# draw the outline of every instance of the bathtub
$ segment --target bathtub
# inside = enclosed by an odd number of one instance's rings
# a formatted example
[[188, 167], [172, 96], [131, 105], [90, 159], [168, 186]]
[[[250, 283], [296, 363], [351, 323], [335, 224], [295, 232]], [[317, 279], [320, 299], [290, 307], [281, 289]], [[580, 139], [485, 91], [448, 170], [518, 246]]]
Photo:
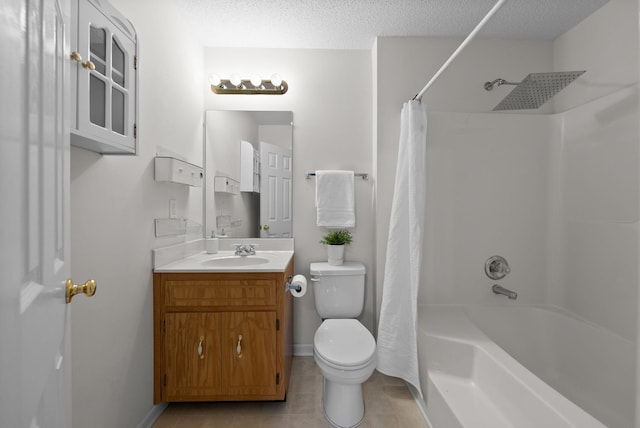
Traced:
[[426, 398], [425, 411], [433, 428], [565, 427], [588, 428], [596, 427], [629, 428], [633, 426], [635, 391], [635, 344], [555, 308], [517, 305], [483, 307], [477, 306], [421, 305], [419, 309], [418, 340], [422, 388]]

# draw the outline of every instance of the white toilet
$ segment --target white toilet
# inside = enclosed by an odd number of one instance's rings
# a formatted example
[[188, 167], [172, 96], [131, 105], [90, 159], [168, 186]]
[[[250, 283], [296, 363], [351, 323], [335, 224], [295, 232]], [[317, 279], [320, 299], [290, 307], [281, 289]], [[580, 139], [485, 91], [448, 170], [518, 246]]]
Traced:
[[323, 393], [323, 403], [325, 415], [333, 426], [341, 428], [359, 427], [364, 415], [364, 404], [361, 385], [371, 376], [376, 366], [376, 345], [373, 336], [355, 317], [359, 316], [364, 306], [365, 276], [365, 266], [358, 262], [346, 262], [342, 265], [336, 266], [323, 262], [310, 264], [310, 271], [316, 310], [323, 321], [314, 336], [314, 358], [324, 376]]

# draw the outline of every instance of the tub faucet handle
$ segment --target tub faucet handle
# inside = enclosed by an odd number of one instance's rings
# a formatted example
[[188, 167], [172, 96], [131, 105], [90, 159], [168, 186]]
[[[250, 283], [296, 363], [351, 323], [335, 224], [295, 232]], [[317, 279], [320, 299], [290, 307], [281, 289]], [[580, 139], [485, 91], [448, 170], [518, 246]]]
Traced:
[[505, 277], [511, 270], [506, 260], [502, 257], [497, 255], [491, 257], [486, 261], [485, 266], [485, 272], [488, 277], [493, 280], [499, 280]]

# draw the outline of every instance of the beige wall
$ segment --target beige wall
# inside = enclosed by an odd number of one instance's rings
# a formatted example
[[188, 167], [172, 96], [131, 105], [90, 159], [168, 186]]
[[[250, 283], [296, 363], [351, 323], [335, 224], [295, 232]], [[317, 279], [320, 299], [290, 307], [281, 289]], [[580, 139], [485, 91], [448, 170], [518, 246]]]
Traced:
[[142, 0], [138, 1], [114, 0], [113, 5], [132, 21], [139, 34], [139, 154], [135, 156], [105, 156], [73, 147], [71, 153], [71, 235], [72, 277], [78, 281], [95, 278], [99, 286], [94, 298], [74, 300], [71, 331], [72, 335], [73, 427], [137, 427], [152, 408], [153, 358], [151, 249], [175, 242], [173, 238], [155, 239], [154, 234], [154, 218], [168, 218], [169, 199], [177, 199], [178, 215], [202, 223], [202, 190], [176, 184], [155, 182], [153, 178], [153, 159], [158, 146], [181, 155], [192, 163], [202, 164], [202, 83], [203, 77], [202, 49], [190, 36], [189, 29], [174, 18], [178, 13], [170, 0]]
[[[314, 205], [315, 181], [305, 179], [305, 172], [320, 169], [347, 169], [359, 172], [371, 172], [372, 165], [371, 128], [371, 57], [369, 51], [353, 51], [270, 49], [205, 48], [205, 75], [212, 72], [224, 77], [234, 73], [248, 76], [255, 72], [266, 78], [278, 72], [289, 85], [289, 91], [283, 96], [233, 96], [212, 94], [204, 78], [202, 83], [206, 109], [261, 110], [289, 110], [293, 112], [293, 232], [295, 240], [295, 271], [308, 276], [310, 262], [326, 260], [326, 248], [318, 243], [324, 231], [316, 226]], [[346, 259], [362, 261], [367, 269], [367, 292], [364, 315], [360, 318], [368, 328], [373, 329], [374, 302], [373, 297], [373, 214], [372, 209], [373, 181], [356, 180], [356, 223], [354, 243], [346, 250]], [[303, 297], [295, 300], [295, 316], [294, 339], [297, 352], [312, 352], [313, 334], [321, 321], [315, 312], [311, 290]]]

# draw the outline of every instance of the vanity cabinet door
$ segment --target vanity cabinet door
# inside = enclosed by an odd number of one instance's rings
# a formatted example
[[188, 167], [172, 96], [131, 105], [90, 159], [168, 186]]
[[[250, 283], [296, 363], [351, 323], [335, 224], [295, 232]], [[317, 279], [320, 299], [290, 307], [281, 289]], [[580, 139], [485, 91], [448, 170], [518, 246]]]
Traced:
[[166, 401], [171, 401], [175, 400], [180, 401], [205, 396], [214, 396], [220, 394], [221, 376], [220, 340], [221, 322], [221, 313], [176, 312], [165, 314], [165, 342], [164, 353], [165, 373], [163, 381]]
[[75, 39], [72, 43], [72, 49], [79, 54], [72, 69], [72, 75], [75, 91], [71, 137], [71, 144], [101, 153], [126, 154], [136, 154], [136, 112], [137, 108], [136, 85], [137, 75], [136, 36], [135, 31], [128, 21], [106, 2], [102, 2], [98, 6], [89, 0], [78, 0], [76, 9], [78, 26], [75, 32]]
[[275, 311], [256, 311], [254, 312], [224, 312], [223, 317], [223, 328], [224, 334], [222, 347], [223, 373], [223, 381], [224, 393], [238, 397], [255, 396], [267, 396], [276, 394], [276, 389], [280, 379], [276, 363], [276, 339], [277, 317]]

